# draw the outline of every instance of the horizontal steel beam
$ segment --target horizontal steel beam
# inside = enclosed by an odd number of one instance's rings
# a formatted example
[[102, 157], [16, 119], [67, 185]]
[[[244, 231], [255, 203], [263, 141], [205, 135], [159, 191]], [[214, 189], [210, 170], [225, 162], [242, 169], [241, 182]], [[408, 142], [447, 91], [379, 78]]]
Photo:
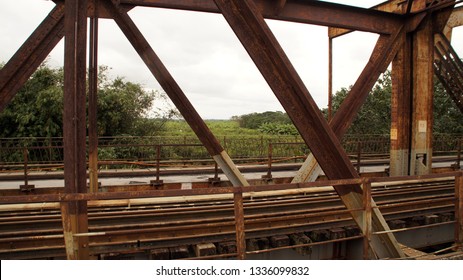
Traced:
[[[455, 0], [451, 0], [435, 1], [432, 6], [428, 6], [428, 1], [422, 0], [391, 0], [369, 8], [372, 11], [379, 11], [396, 14], [411, 16], [410, 18], [414, 18], [414, 15], [428, 11], [431, 12], [440, 9], [444, 9], [451, 6], [455, 3]], [[335, 38], [349, 33], [353, 31], [349, 29], [333, 27], [328, 28], [328, 34], [329, 38]], [[406, 31], [408, 32], [413, 31], [417, 26], [411, 25]]]
[[[265, 18], [279, 20], [343, 28], [382, 34], [391, 34], [398, 26], [402, 24], [404, 18], [400, 15], [384, 12], [320, 1], [305, 1], [299, 0], [275, 1], [255, 0], [254, 2]], [[120, 0], [121, 4], [136, 6], [154, 7], [185, 10], [216, 13], [220, 12], [213, 0]]]

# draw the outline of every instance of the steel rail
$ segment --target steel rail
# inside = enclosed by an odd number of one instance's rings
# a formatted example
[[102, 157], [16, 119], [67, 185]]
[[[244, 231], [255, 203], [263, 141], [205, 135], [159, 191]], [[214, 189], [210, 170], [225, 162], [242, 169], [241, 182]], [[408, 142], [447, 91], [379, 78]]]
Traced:
[[[252, 207], [259, 207], [260, 211], [267, 209], [268, 211], [271, 202], [262, 201], [245, 201], [245, 214], [246, 232], [255, 232], [253, 233], [266, 232], [264, 225], [269, 223], [273, 226], [266, 231], [273, 231], [277, 228], [285, 229], [285, 227], [307, 227], [307, 219], [311, 219], [312, 226], [319, 225], [329, 225], [330, 217], [332, 222], [336, 223], [343, 222], [348, 224], [353, 223], [349, 216], [348, 211], [344, 209], [338, 199], [338, 210], [330, 206], [324, 208], [329, 211], [322, 211], [323, 207], [315, 207], [316, 213], [312, 210], [305, 211], [303, 210], [283, 211], [279, 213], [277, 209], [273, 209], [268, 214], [252, 214]], [[192, 224], [188, 220], [173, 222], [169, 224], [165, 224], [163, 229], [159, 228], [160, 224], [153, 223], [149, 224], [142, 220], [139, 224], [99, 227], [101, 228], [90, 226], [91, 231], [95, 230], [97, 235], [93, 236], [89, 236], [93, 247], [106, 240], [110, 239], [112, 244], [117, 241], [124, 242], [118, 236], [130, 234], [134, 235], [135, 241], [138, 236], [148, 235], [150, 240], [158, 240], [163, 237], [156, 235], [149, 235], [153, 230], [159, 232], [165, 231], [164, 237], [170, 236], [173, 230], [179, 230], [179, 225], [183, 225], [183, 229], [193, 229], [196, 227], [202, 227], [202, 231], [197, 231], [198, 234], [205, 231], [203, 227], [207, 227], [213, 233], [215, 228], [219, 230], [218, 233], [233, 230], [233, 218], [232, 207], [230, 203], [227, 205], [221, 205], [218, 207], [230, 207], [229, 214], [225, 217], [218, 217], [215, 223], [211, 224], [211, 219], [203, 216], [202, 220], [207, 219], [208, 223], [201, 223], [200, 219], [196, 219], [196, 223]], [[405, 208], [414, 206], [416, 209], [407, 214], [401, 216], [413, 216], [413, 211], [421, 211], [417, 209], [430, 208], [431, 203], [437, 203], [437, 208], [441, 207], [440, 212], [445, 212], [452, 211], [451, 207], [452, 203], [451, 195], [443, 195], [442, 201], [438, 201], [436, 195], [428, 195], [423, 197], [418, 201], [409, 200]], [[18, 233], [11, 233], [17, 236], [14, 238], [2, 238], [2, 240], [9, 243], [12, 242], [18, 245], [21, 241], [32, 246], [37, 246], [33, 244], [43, 244], [43, 240], [48, 240], [55, 239], [55, 241], [50, 243], [51, 246], [58, 246], [62, 240], [62, 236], [58, 235], [59, 229], [50, 231], [51, 236], [31, 236], [27, 238], [19, 237]], [[395, 199], [389, 199], [384, 201], [378, 200], [378, 205], [387, 216], [391, 213], [396, 215], [396, 212], [407, 213], [402, 210], [393, 212], [394, 208], [392, 208]], [[397, 186], [390, 190], [384, 190], [379, 187], [374, 190], [380, 192], [379, 196], [384, 195], [386, 191], [394, 192], [398, 195], [397, 191], [401, 189]], [[188, 207], [177, 209], [171, 208], [167, 211], [171, 216], [176, 214], [175, 210], [182, 211], [186, 211]], [[326, 201], [333, 198], [329, 195], [327, 197], [317, 198], [319, 203], [324, 200]], [[6, 248], [2, 245], [2, 251], [0, 251], [0, 255], [4, 255], [10, 248]], [[104, 234], [98, 235], [98, 230], [109, 230]], [[416, 185], [411, 188], [414, 192], [422, 186]], [[117, 211], [117, 216], [113, 217], [117, 220], [123, 211]], [[289, 199], [294, 199], [303, 205], [300, 197], [292, 198]], [[429, 185], [424, 192], [434, 191]], [[285, 207], [286, 201], [276, 201]], [[397, 205], [405, 205], [405, 200], [399, 203], [394, 203]], [[138, 211], [133, 211], [134, 216], [141, 213]], [[98, 215], [107, 215], [111, 213], [98, 213]], [[208, 207], [212, 210], [216, 206], [212, 205]], [[292, 221], [288, 223], [288, 217], [291, 217]], [[89, 212], [90, 220], [92, 220], [91, 212]], [[39, 229], [35, 234], [41, 233]], [[18, 247], [15, 252], [20, 252]], [[213, 213], [213, 211], [208, 211], [207, 213]], [[184, 236], [183, 239], [188, 238], [188, 236]], [[201, 207], [208, 208], [206, 205]], [[136, 227], [142, 227], [140, 230]], [[27, 247], [23, 250], [29, 250]], [[97, 239], [97, 242], [92, 239]]]

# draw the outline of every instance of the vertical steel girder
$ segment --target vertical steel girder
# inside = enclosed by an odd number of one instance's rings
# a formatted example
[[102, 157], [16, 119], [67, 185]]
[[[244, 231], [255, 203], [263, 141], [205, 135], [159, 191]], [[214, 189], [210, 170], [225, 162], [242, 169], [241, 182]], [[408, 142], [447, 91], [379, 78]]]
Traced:
[[333, 113], [332, 111], [333, 103], [332, 105], [333, 93], [333, 39], [329, 37], [328, 42], [328, 116], [327, 118], [329, 122], [332, 120]]
[[186, 96], [147, 41], [126, 12], [120, 10], [114, 2], [107, 1], [103, 1], [103, 4], [140, 56], [159, 83], [203, 144], [234, 186], [245, 186], [249, 185], [226, 152], [204, 122]]
[[245, 225], [244, 218], [243, 190], [242, 187], [236, 187], [234, 194], [234, 210], [235, 222], [236, 236], [237, 258], [242, 260], [245, 259], [246, 253]]
[[391, 127], [391, 153], [390, 172], [391, 176], [406, 175], [421, 175], [431, 173], [432, 167], [432, 129], [433, 115], [432, 110], [434, 85], [433, 80], [434, 73], [433, 68], [434, 56], [433, 52], [434, 46], [434, 32], [440, 32], [443, 28], [451, 13], [448, 9], [438, 14], [437, 19], [431, 14], [426, 17], [419, 29], [404, 39], [405, 43], [393, 63], [393, 87], [391, 113], [392, 120]]
[[411, 36], [406, 34], [403, 38], [404, 43], [394, 59], [392, 65], [392, 83], [391, 106], [390, 153], [390, 167], [389, 172], [390, 176], [405, 176], [409, 174], [409, 157], [411, 122], [410, 123], [411, 107], [411, 55], [412, 51], [411, 46]]
[[89, 123], [88, 128], [88, 138], [89, 184], [89, 192], [98, 192], [98, 140], [97, 117], [97, 109], [98, 77], [98, 0], [95, 0], [94, 13], [90, 18], [89, 61], [89, 75], [88, 112], [88, 119]]
[[[317, 159], [329, 179], [353, 178], [359, 177], [342, 148], [336, 136], [330, 128], [305, 86], [288, 59], [253, 2], [245, 0], [215, 0], [216, 4], [271, 88], [299, 131], [302, 137]], [[391, 257], [403, 257], [404, 255], [392, 234], [372, 237], [372, 247], [379, 258]], [[361, 209], [363, 205], [362, 190], [359, 185], [349, 185], [335, 188], [347, 208], [351, 210]], [[387, 224], [378, 209], [376, 207], [373, 216], [373, 227], [375, 231], [389, 230]], [[353, 210], [351, 213], [356, 223], [364, 230], [363, 223], [363, 214]], [[373, 208], [376, 204], [372, 202]]]
[[58, 3], [49, 14], [7, 63], [0, 71], [0, 111], [2, 111], [9, 103], [16, 93], [42, 63], [48, 55], [64, 36], [64, 4]]
[[455, 241], [456, 245], [459, 250], [463, 250], [463, 172], [462, 172], [457, 176], [455, 178], [455, 223], [456, 221], [455, 230]]
[[411, 135], [410, 170], [410, 175], [421, 175], [431, 173], [432, 167], [432, 153], [433, 93], [433, 78], [434, 74], [433, 67], [434, 47], [433, 24], [432, 17], [428, 16], [420, 29], [413, 34], [412, 79], [412, 94]]
[[[87, 20], [87, 0], [67, 0], [65, 3], [65, 42], [64, 65], [64, 101], [63, 124], [64, 158], [64, 171], [65, 193], [87, 193], [86, 178], [86, 137], [86, 62]], [[73, 235], [77, 233], [88, 233], [87, 201], [79, 201], [77, 202], [69, 202], [69, 215]], [[75, 246], [74, 247], [75, 252], [67, 252], [67, 255], [75, 254], [77, 259], [88, 259], [89, 255], [88, 237], [74, 237]], [[71, 248], [71, 246], [66, 246], [66, 248]]]

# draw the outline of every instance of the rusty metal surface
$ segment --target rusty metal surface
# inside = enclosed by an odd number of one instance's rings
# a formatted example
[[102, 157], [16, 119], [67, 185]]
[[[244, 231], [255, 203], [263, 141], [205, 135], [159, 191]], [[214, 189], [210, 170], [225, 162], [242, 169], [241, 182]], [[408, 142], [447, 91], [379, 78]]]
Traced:
[[238, 259], [245, 259], [246, 246], [245, 231], [244, 207], [243, 202], [243, 196], [241, 187], [237, 187], [241, 189], [234, 193], [234, 215], [235, 219], [236, 237], [236, 245], [237, 249]]
[[[433, 11], [436, 11], [450, 7], [461, 1], [450, 0], [440, 1], [434, 1], [431, 3], [427, 3], [426, 1], [406, 0], [408, 1], [398, 0], [390, 0], [374, 6], [369, 9], [372, 10], [381, 11], [390, 13], [410, 16], [412, 14], [416, 14]], [[343, 28], [330, 27], [328, 31], [329, 38], [335, 38], [346, 34], [354, 30], [343, 29]]]
[[[81, 147], [86, 147], [86, 47], [81, 47], [82, 45], [86, 46], [87, 38], [87, 0], [79, 0], [69, 1], [65, 1], [65, 18], [64, 22], [65, 30], [64, 79], [64, 101], [63, 124], [64, 152], [64, 170], [65, 192], [70, 194], [87, 192], [86, 179], [86, 150]], [[73, 234], [79, 233], [88, 232], [87, 204], [84, 200], [79, 202], [69, 202], [69, 217]], [[74, 253], [76, 259], [88, 259], [89, 254], [87, 237], [79, 237], [73, 239], [74, 245]], [[68, 243], [66, 247], [71, 247]]]
[[[240, 204], [233, 203], [232, 192], [247, 194], [258, 190], [267, 191], [264, 185], [255, 187], [219, 189], [213, 190], [231, 194], [227, 200], [213, 201], [198, 201], [190, 200], [182, 205], [178, 202], [138, 205], [134, 204], [130, 207], [112, 206], [112, 211], [107, 204], [102, 212], [100, 207], [93, 206], [89, 212], [90, 234], [77, 234], [78, 238], [86, 236], [90, 239], [90, 250], [92, 254], [100, 254], [111, 251], [116, 252], [133, 243], [133, 250], [144, 250], [148, 248], [160, 248], [177, 244], [193, 244], [207, 240], [234, 240], [236, 236], [235, 207]], [[284, 199], [280, 196], [258, 198], [255, 194], [251, 200], [247, 195], [244, 202], [246, 238], [252, 238], [313, 230], [320, 228], [345, 226], [353, 224], [352, 218], [333, 191], [320, 191], [311, 195], [301, 192], [299, 196], [292, 195]], [[429, 177], [430, 182], [408, 185], [391, 185], [386, 188], [380, 186], [373, 187], [373, 196], [388, 219], [403, 219], [418, 214], [433, 213], [447, 213], [453, 211], [454, 203], [454, 189], [451, 182], [435, 182]], [[11, 257], [31, 249], [49, 254], [48, 250], [64, 245], [61, 224], [60, 212], [43, 210], [27, 218], [27, 213], [6, 216], [4, 211], [1, 218], [2, 229], [0, 233], [1, 255], [5, 257], [11, 251]], [[71, 199], [92, 199], [96, 194], [75, 194], [67, 197]], [[191, 193], [192, 192], [159, 192], [167, 196]], [[282, 185], [274, 185], [267, 189], [282, 189]], [[345, 180], [338, 180], [336, 184], [346, 184]], [[325, 185], [333, 185], [334, 181], [325, 181]], [[194, 193], [209, 193], [204, 190], [198, 190]], [[133, 193], [117, 194], [132, 197]], [[34, 222], [28, 226], [29, 219]], [[445, 178], [449, 174], [445, 174], [440, 177]], [[288, 189], [296, 185], [287, 185]], [[105, 193], [100, 196], [108, 198]], [[362, 182], [368, 184], [369, 180]]]
[[[265, 18], [303, 23], [346, 28], [382, 34], [391, 34], [397, 27], [401, 25], [403, 18], [399, 15], [377, 11], [320, 1], [311, 1], [289, 0], [283, 5], [278, 1], [255, 0], [255, 3], [259, 10]], [[177, 9], [205, 12], [221, 13], [220, 12], [213, 0], [194, 1], [182, 0], [120, 0], [121, 4], [137, 5], [151, 7], [155, 7]]]
[[411, 139], [410, 156], [410, 175], [414, 175], [429, 174], [431, 170], [432, 152], [433, 107], [433, 76], [434, 78], [433, 65], [434, 50], [433, 22], [431, 17], [427, 16], [419, 30], [413, 34], [412, 45], [413, 49], [412, 53], [412, 100], [411, 123], [411, 130], [410, 135]]
[[88, 155], [89, 187], [90, 192], [98, 192], [98, 132], [97, 117], [98, 83], [98, 38], [99, 32], [98, 23], [98, 0], [94, 0], [96, 5], [95, 6], [93, 17], [90, 17], [89, 36], [89, 45], [88, 88]]
[[456, 222], [455, 231], [455, 242], [457, 246], [458, 246], [460, 250], [463, 250], [463, 174], [460, 173], [459, 175], [455, 177], [455, 224]]
[[[367, 184], [360, 179], [337, 138], [347, 130], [346, 121], [353, 118], [379, 73], [388, 65], [404, 40], [405, 33], [414, 31], [426, 15], [448, 8], [461, 1], [434, 1], [428, 6], [419, 6], [426, 1], [404, 1], [399, 12], [407, 16], [390, 13], [391, 6], [376, 7], [378, 11], [319, 1], [290, 0], [286, 1], [216, 0], [195, 1], [179, 0], [116, 0], [99, 2], [83, 0], [56, 1], [55, 8], [0, 72], [0, 110], [6, 106], [18, 90], [65, 34], [64, 95], [64, 164], [65, 194], [58, 194], [0, 197], [0, 203], [61, 202], [63, 235], [32, 237], [23, 241], [32, 246], [39, 246], [42, 239], [53, 240], [49, 245], [51, 249], [56, 249], [65, 243], [67, 258], [84, 259], [89, 257], [90, 239], [102, 246], [106, 243], [127, 242], [129, 236], [148, 243], [166, 241], [165, 231], [177, 228], [171, 224], [165, 229], [152, 228], [113, 230], [110, 236], [88, 236], [88, 201], [177, 195], [235, 194], [235, 224], [229, 216], [217, 223], [207, 223], [203, 229], [191, 225], [177, 227], [208, 238], [218, 232], [225, 236], [235, 232], [239, 258], [244, 258], [244, 234], [246, 230], [253, 231], [273, 223], [266, 234], [286, 232], [294, 229], [288, 229], [286, 215], [294, 217], [292, 227], [307, 228], [306, 220], [315, 214], [293, 210], [284, 211], [279, 217], [251, 216], [244, 229], [242, 198], [242, 188], [202, 189], [184, 191], [174, 190], [142, 191], [119, 193], [86, 193], [86, 114], [85, 110], [87, 17], [102, 8], [100, 16], [113, 18], [213, 157], [235, 186], [249, 185], [217, 140], [210, 131], [126, 12], [137, 5], [144, 6], [222, 13], [265, 78], [329, 178], [339, 180], [333, 183], [336, 191], [354, 219], [368, 237], [368, 214], [371, 207], [372, 230], [387, 232], [389, 229], [374, 200], [370, 201], [368, 192], [363, 194], [359, 184]], [[264, 18], [284, 20], [378, 33], [380, 38], [369, 63], [354, 87], [356, 92], [337, 115], [343, 122], [333, 119], [331, 128], [326, 122], [308, 91], [265, 22]], [[414, 174], [430, 173], [432, 156], [432, 37], [435, 28], [442, 28], [451, 10], [447, 9], [444, 14], [435, 18], [427, 17], [421, 29], [413, 33], [413, 51], [404, 54], [414, 55], [409, 68], [403, 67], [404, 71], [415, 69], [410, 82], [413, 98], [410, 125], [412, 133], [410, 140], [411, 160], [409, 173]], [[401, 200], [400, 204], [390, 203], [382, 208], [390, 215], [399, 216], [408, 211], [416, 211], [422, 202], [429, 205], [424, 211], [432, 211], [448, 207], [448, 197], [430, 194], [417, 202]], [[403, 257], [393, 234], [378, 236], [372, 236], [371, 245], [378, 257]], [[328, 213], [347, 223], [351, 222], [348, 210], [338, 209]], [[277, 185], [279, 186], [252, 187], [247, 190], [280, 190], [294, 187], [294, 185]], [[91, 64], [96, 63], [96, 44], [93, 40], [91, 48]], [[92, 152], [91, 158], [94, 174], [97, 154]], [[95, 150], [96, 136], [92, 133], [91, 150]], [[456, 216], [461, 220], [461, 208], [459, 204]], [[95, 129], [94, 109], [90, 124]], [[401, 73], [401, 82], [408, 83], [403, 78], [407, 73]], [[359, 211], [366, 200], [365, 211]]]
[[363, 194], [364, 211], [365, 211], [363, 227], [364, 227], [363, 234], [363, 253], [364, 259], [371, 259], [370, 254], [370, 246], [372, 230], [372, 197], [371, 182], [365, 179], [362, 184]]
[[409, 175], [409, 159], [410, 135], [411, 123], [409, 117], [411, 113], [411, 79], [410, 75], [411, 59], [411, 40], [410, 36], [404, 36], [402, 48], [398, 52], [392, 63], [392, 82], [391, 105], [391, 124], [390, 137], [391, 149], [390, 172], [391, 176]]

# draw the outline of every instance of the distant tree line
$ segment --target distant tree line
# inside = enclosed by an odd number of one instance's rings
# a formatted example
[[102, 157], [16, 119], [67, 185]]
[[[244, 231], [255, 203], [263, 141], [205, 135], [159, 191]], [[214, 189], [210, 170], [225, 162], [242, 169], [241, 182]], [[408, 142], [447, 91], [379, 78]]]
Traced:
[[[391, 103], [392, 83], [390, 70], [383, 74], [369, 94], [365, 102], [347, 133], [350, 134], [386, 134], [390, 133], [391, 114]], [[463, 134], [463, 117], [461, 113], [450, 97], [445, 91], [438, 79], [435, 79], [434, 104], [434, 133]], [[255, 129], [271, 134], [278, 134], [297, 135], [298, 133], [287, 114], [282, 112], [265, 112], [263, 113], [254, 113], [233, 117], [232, 119], [238, 121], [241, 127]], [[350, 91], [352, 85], [349, 89], [343, 88], [336, 92], [333, 97], [333, 111], [335, 114]], [[323, 108], [322, 113], [327, 117], [327, 108]]]
[[298, 135], [297, 129], [295, 128], [287, 114], [283, 112], [278, 111], [274, 112], [268, 111], [261, 113], [254, 113], [238, 116], [231, 117], [231, 118], [239, 123], [240, 127], [257, 130], [264, 134], [283, 135]]

